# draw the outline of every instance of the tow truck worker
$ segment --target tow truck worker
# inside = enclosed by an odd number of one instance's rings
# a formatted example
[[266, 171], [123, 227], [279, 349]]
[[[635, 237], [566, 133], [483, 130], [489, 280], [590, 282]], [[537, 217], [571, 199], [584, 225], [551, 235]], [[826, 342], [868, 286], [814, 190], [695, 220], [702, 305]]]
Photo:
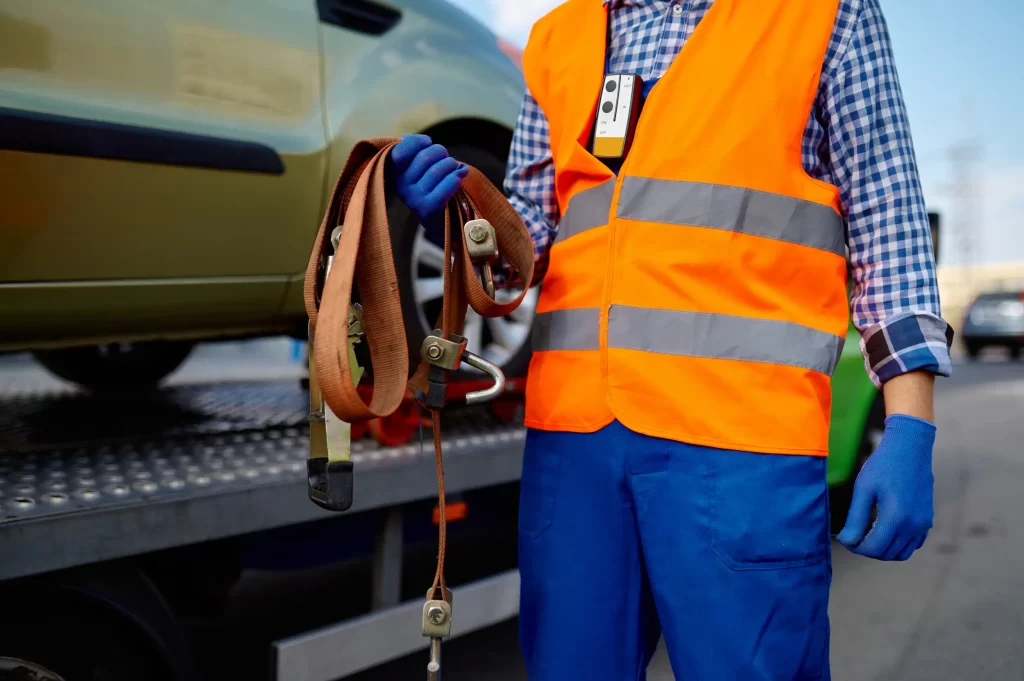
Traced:
[[[830, 381], [849, 321], [847, 265], [852, 276], [852, 313], [869, 373], [882, 388], [888, 415], [883, 440], [856, 479], [852, 509], [838, 540], [855, 553], [883, 560], [905, 560], [923, 544], [933, 519], [933, 376], [949, 375], [951, 330], [941, 318], [928, 221], [889, 38], [876, 0], [568, 0], [535, 24], [524, 55], [526, 95], [512, 144], [505, 190], [532, 234], [542, 283], [526, 400], [527, 437], [520, 504], [521, 643], [531, 681], [621, 681], [642, 679], [660, 634], [664, 635], [675, 676], [686, 681], [815, 681], [830, 678], [827, 604], [831, 573], [826, 467], [831, 400]], [[425, 136], [409, 136], [392, 152], [392, 178], [399, 194], [437, 239], [439, 213], [466, 171]], [[623, 158], [595, 124], [611, 91], [631, 81], [622, 74], [641, 77], [643, 118], [631, 117]]]

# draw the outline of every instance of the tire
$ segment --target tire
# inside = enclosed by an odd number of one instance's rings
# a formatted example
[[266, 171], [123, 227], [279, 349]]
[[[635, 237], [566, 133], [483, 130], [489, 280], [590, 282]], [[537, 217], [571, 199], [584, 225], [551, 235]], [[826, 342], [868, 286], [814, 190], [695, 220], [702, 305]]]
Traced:
[[877, 447], [885, 426], [885, 409], [883, 397], [880, 392], [871, 407], [862, 435], [853, 471], [847, 481], [829, 491], [830, 517], [830, 531], [833, 536], [839, 533], [845, 525], [852, 500], [855, 481], [863, 466]]
[[965, 342], [965, 349], [968, 359], [972, 360], [976, 360], [978, 357], [982, 348], [976, 343], [969, 342]]
[[1012, 345], [1008, 346], [1009, 354], [1011, 359], [1016, 361], [1021, 359], [1022, 348], [1020, 344]]
[[[0, 591], [4, 604], [4, 616], [0, 622], [0, 658], [6, 658], [7, 671], [18, 666], [19, 660], [52, 673], [50, 677], [70, 681], [188, 681], [197, 678], [190, 654], [164, 606], [152, 592], [143, 591], [141, 601], [132, 601], [131, 589], [137, 584], [121, 584], [105, 591], [95, 591], [86, 585], [69, 583], [55, 584], [31, 582]], [[159, 609], [152, 608], [153, 602], [159, 603]], [[0, 679], [7, 678], [0, 670]]]
[[34, 353], [37, 360], [53, 374], [94, 392], [125, 391], [139, 391], [153, 388], [164, 378], [180, 366], [192, 350], [193, 342], [154, 341], [142, 343], [111, 344], [38, 351]]
[[[392, 196], [389, 205], [389, 221], [392, 226], [392, 241], [399, 282], [399, 292], [410, 355], [410, 372], [420, 363], [419, 351], [423, 341], [440, 315], [440, 297], [434, 297], [426, 283], [441, 276], [437, 248], [426, 240], [423, 229], [398, 198]], [[530, 338], [539, 290], [535, 288], [528, 293], [521, 306], [512, 316], [485, 321], [470, 309], [464, 333], [469, 341], [467, 349], [497, 364], [509, 378], [525, 376], [531, 356]], [[477, 168], [499, 189], [504, 179], [505, 162], [489, 151], [465, 145], [449, 145], [449, 153], [454, 157]], [[462, 378], [480, 378], [484, 375], [471, 369], [460, 372]], [[498, 295], [510, 295], [500, 291]]]

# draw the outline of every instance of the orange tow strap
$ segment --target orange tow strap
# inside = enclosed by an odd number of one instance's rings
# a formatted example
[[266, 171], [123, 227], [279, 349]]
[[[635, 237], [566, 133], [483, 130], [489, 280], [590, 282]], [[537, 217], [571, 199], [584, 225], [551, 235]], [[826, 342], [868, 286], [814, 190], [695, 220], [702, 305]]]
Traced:
[[[306, 274], [304, 294], [305, 304], [315, 342], [311, 358], [324, 400], [338, 418], [350, 424], [390, 415], [400, 406], [408, 386], [416, 395], [425, 394], [431, 365], [423, 361], [410, 380], [409, 355], [399, 297], [399, 284], [394, 265], [387, 214], [385, 183], [386, 161], [398, 138], [376, 138], [356, 143], [334, 188], [327, 211], [315, 241]], [[437, 327], [445, 340], [462, 332], [468, 305], [481, 315], [491, 317], [507, 316], [518, 307], [527, 292], [526, 287], [516, 299], [501, 304], [485, 291], [478, 278], [464, 236], [453, 260], [452, 225], [461, 232], [468, 221], [483, 218], [493, 226], [499, 251], [520, 274], [523, 282], [532, 282], [534, 262], [532, 241], [521, 219], [502, 194], [484, 175], [471, 166], [461, 188], [445, 210], [445, 258], [443, 308]], [[374, 389], [369, 404], [363, 401], [353, 383], [348, 351], [349, 315], [354, 282], [358, 288], [363, 324], [371, 360]], [[445, 590], [444, 565], [446, 542], [445, 503], [439, 410], [431, 408], [438, 481], [439, 523], [439, 546], [437, 568], [430, 594]], [[333, 249], [333, 262], [325, 282], [320, 280], [324, 262]], [[337, 249], [331, 248], [331, 232], [342, 225]]]

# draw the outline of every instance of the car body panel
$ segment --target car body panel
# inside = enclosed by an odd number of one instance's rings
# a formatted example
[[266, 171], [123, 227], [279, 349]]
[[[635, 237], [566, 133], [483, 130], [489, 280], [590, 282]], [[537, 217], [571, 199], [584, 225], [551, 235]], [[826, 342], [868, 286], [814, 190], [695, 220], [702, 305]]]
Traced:
[[326, 144], [320, 101], [318, 19], [310, 2], [273, 0], [220, 0], [216, 2], [109, 0], [102, 2], [66, 3], [13, 0], [4, 6], [13, 23], [44, 37], [23, 43], [39, 50], [38, 56], [12, 56], [21, 67], [0, 71], [0, 104], [9, 109], [52, 114], [153, 132], [186, 133], [261, 143], [278, 152], [286, 171], [280, 174], [243, 172], [48, 154], [3, 151], [2, 164], [15, 182], [15, 191], [4, 192], [10, 202], [30, 195], [44, 210], [10, 210], [23, 220], [0, 231], [5, 255], [3, 282], [82, 281], [288, 275], [307, 244], [288, 235], [289, 225], [316, 221], [321, 200]]
[[[342, 170], [352, 147], [360, 140], [384, 136], [399, 136], [413, 132], [429, 132], [442, 123], [465, 121], [485, 122], [505, 131], [513, 130], [521, 105], [525, 85], [521, 71], [498, 49], [492, 32], [446, 2], [409, 0], [388, 3], [403, 10], [403, 18], [383, 41], [349, 32], [327, 24], [321, 24], [324, 58], [325, 119], [331, 141], [329, 168], [321, 215], [326, 209], [331, 187]], [[304, 317], [302, 290], [307, 253], [291, 278], [280, 316], [282, 321]], [[309, 236], [311, 242], [319, 222]]]
[[427, 130], [441, 122], [465, 118], [490, 121], [510, 131], [516, 123], [525, 84], [521, 73], [498, 48], [493, 33], [444, 2], [418, 0], [392, 4], [405, 8], [402, 20], [381, 40], [356, 34], [327, 24], [321, 25], [324, 59], [325, 120], [332, 143], [332, 158], [329, 176], [334, 179], [341, 170], [351, 147], [361, 139]]
[[846, 483], [856, 472], [855, 468], [864, 430], [870, 411], [879, 391], [868, 376], [860, 349], [860, 333], [850, 324], [842, 353], [832, 378], [832, 393], [831, 424], [829, 436], [829, 456], [827, 466], [827, 482], [832, 486]]
[[484, 120], [511, 131], [521, 99], [522, 75], [497, 46], [494, 35], [460, 11], [439, 0], [390, 2], [404, 13], [395, 28], [379, 37], [321, 22], [313, 0], [221, 0], [217, 2], [98, 0], [71, 4], [32, 0], [11, 0], [0, 12], [0, 42], [6, 43], [0, 65], [0, 111], [92, 124], [166, 144], [168, 135], [197, 135], [204, 139], [257, 145], [278, 155], [284, 173], [251, 172], [60, 153], [0, 150], [0, 313], [0, 347], [12, 349], [184, 335], [200, 338], [226, 334], [280, 332], [302, 323], [301, 282], [310, 246], [327, 203], [327, 192], [354, 143], [362, 138], [422, 131], [456, 119]]
[[[31, 284], [0, 286], [0, 321], [6, 324], [0, 333], [0, 351], [50, 348], [109, 343], [128, 340], [137, 341], [174, 338], [195, 339], [199, 333], [204, 338], [259, 335], [274, 329], [269, 317], [282, 299], [282, 279], [278, 277], [234, 277], [213, 279], [141, 280]], [[276, 330], [281, 333], [291, 331], [282, 323]]]
[[37, 347], [54, 342], [90, 343], [104, 336], [137, 339], [204, 328], [204, 335], [270, 327], [296, 263], [307, 256], [308, 239], [293, 237], [294, 227], [319, 221], [327, 148], [321, 103], [318, 22], [314, 5], [297, 0], [221, 0], [217, 2], [106, 0], [77, 3], [30, 0], [11, 0], [2, 8], [5, 46], [0, 79], [0, 107], [21, 115], [56, 116], [85, 125], [103, 122], [95, 135], [129, 132], [150, 142], [177, 135], [259, 144], [278, 156], [284, 173], [252, 172], [28, 151], [0, 151], [3, 192], [0, 198], [0, 323], [4, 345]]

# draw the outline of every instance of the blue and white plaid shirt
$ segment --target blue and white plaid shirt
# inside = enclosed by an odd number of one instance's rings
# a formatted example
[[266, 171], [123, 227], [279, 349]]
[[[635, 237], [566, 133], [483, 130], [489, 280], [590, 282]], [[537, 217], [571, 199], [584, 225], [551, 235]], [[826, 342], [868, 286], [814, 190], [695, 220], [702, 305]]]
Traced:
[[[861, 347], [869, 374], [876, 385], [908, 371], [923, 370], [946, 376], [951, 373], [949, 346], [953, 332], [942, 319], [932, 251], [930, 228], [917, 170], [910, 132], [886, 25], [877, 0], [841, 0], [832, 37], [825, 57], [818, 94], [803, 137], [803, 164], [809, 175], [839, 187], [847, 225], [850, 267], [854, 286], [851, 299], [852, 320], [861, 334]], [[602, 0], [612, 8], [608, 56], [609, 71], [638, 73], [647, 82], [661, 77], [712, 4], [712, 0]], [[554, 242], [559, 218], [547, 118], [533, 97], [527, 92], [513, 138], [505, 184], [506, 195], [525, 221], [534, 242], [539, 277], [546, 270], [550, 246]]]

